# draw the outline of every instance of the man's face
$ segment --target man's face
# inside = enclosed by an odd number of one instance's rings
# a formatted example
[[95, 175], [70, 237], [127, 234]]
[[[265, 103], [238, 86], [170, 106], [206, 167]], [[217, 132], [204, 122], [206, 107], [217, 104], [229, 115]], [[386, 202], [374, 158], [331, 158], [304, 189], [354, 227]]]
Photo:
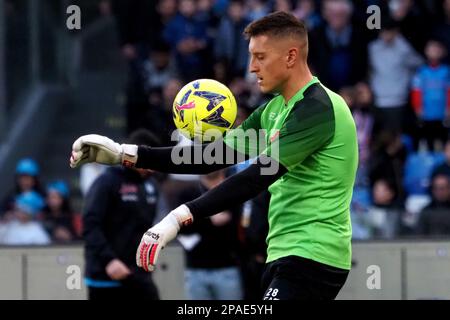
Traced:
[[346, 1], [326, 1], [323, 5], [323, 14], [324, 18], [330, 27], [334, 30], [339, 31], [346, 27], [346, 26], [350, 25], [350, 22], [352, 11], [350, 4]]
[[450, 188], [448, 179], [444, 176], [436, 176], [432, 183], [432, 192], [435, 199], [439, 202], [446, 202], [450, 200]]
[[51, 209], [58, 210], [62, 207], [64, 200], [62, 196], [57, 192], [52, 190], [53, 191], [49, 191], [47, 195], [47, 203]]
[[392, 43], [395, 39], [397, 35], [397, 33], [396, 29], [391, 29], [393, 30], [383, 30], [380, 32], [380, 36], [383, 41], [388, 44]]
[[243, 7], [240, 3], [236, 2], [231, 2], [228, 8], [228, 14], [233, 21], [240, 21], [244, 15]]
[[260, 36], [251, 37], [249, 45], [250, 62], [249, 66], [250, 72], [256, 75], [258, 85], [262, 93], [279, 93], [288, 79], [288, 71], [286, 63], [287, 55], [286, 47], [284, 41], [265, 35], [258, 35]]
[[179, 4], [179, 10], [182, 15], [186, 17], [191, 17], [195, 14], [196, 10], [196, 2], [195, 2], [192, 0], [182, 0]]
[[429, 41], [426, 46], [425, 50], [425, 54], [428, 59], [429, 60], [434, 62], [435, 61], [439, 62], [446, 54], [445, 49], [441, 43], [434, 41]]
[[25, 175], [19, 175], [18, 178], [18, 184], [22, 192], [23, 191], [27, 191], [32, 189], [35, 185], [35, 179], [33, 176], [27, 175], [23, 174]]

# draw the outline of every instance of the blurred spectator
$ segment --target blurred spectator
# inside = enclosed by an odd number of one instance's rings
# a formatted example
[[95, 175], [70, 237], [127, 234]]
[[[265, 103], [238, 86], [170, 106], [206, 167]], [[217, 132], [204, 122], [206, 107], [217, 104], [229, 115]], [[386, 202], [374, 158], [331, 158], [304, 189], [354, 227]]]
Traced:
[[369, 163], [369, 174], [370, 184], [373, 189], [376, 181], [381, 180], [388, 180], [392, 182], [394, 192], [400, 200], [404, 200], [403, 179], [403, 174], [406, 157], [406, 149], [402, 142], [400, 132], [392, 131], [382, 131], [377, 137], [371, 147], [371, 160]]
[[[185, 287], [188, 299], [195, 300], [239, 300], [243, 298], [240, 270], [238, 266], [238, 219], [239, 211], [237, 207], [214, 215], [199, 221], [194, 225], [184, 228], [178, 239], [185, 249], [186, 256]], [[225, 178], [225, 170], [219, 170], [210, 174], [201, 176], [201, 184], [199, 189], [188, 189], [181, 193], [177, 202], [182, 203], [193, 199], [222, 182]]]
[[367, 187], [355, 185], [353, 190], [353, 194], [350, 206], [350, 213], [352, 228], [352, 239], [369, 239], [371, 236], [369, 223], [368, 218], [368, 214], [369, 210], [372, 205], [371, 189]]
[[231, 0], [227, 11], [227, 15], [223, 16], [218, 29], [217, 36], [214, 47], [215, 58], [228, 69], [229, 77], [244, 76], [247, 68], [248, 58], [248, 44], [242, 35], [245, 28], [249, 22], [245, 17], [244, 4], [242, 0]]
[[413, 74], [416, 68], [423, 63], [422, 59], [399, 32], [398, 23], [391, 19], [386, 19], [382, 24], [382, 28], [378, 39], [369, 44], [369, 55], [371, 72], [370, 83], [374, 94], [375, 110], [375, 135], [383, 129], [396, 130], [403, 130], [403, 121], [406, 116], [410, 85]]
[[178, 6], [178, 13], [175, 17], [171, 19], [164, 31], [164, 39], [172, 46], [172, 50], [175, 54], [175, 58], [177, 66], [183, 81], [187, 82], [202, 77], [208, 74], [208, 68], [212, 65], [207, 50], [210, 40], [207, 34], [207, 26], [205, 22], [198, 19], [197, 3], [193, 0], [180, 0]]
[[[156, 9], [159, 19], [159, 23], [163, 26], [153, 31], [155, 35], [162, 35], [164, 28], [175, 15], [177, 14], [178, 10], [178, 1], [176, 0], [157, 0], [157, 5]], [[162, 38], [159, 38], [158, 41], [162, 41]]]
[[82, 196], [84, 197], [86, 196], [88, 191], [92, 184], [97, 178], [97, 177], [101, 175], [107, 167], [107, 166], [102, 164], [96, 163], [87, 163], [81, 167], [80, 170], [79, 186]]
[[154, 20], [155, 21], [151, 21], [151, 47], [158, 46], [160, 42], [165, 42], [164, 40], [163, 33], [169, 22], [174, 18], [178, 11], [177, 0], [156, 0], [156, 16]]
[[[206, 30], [206, 35], [207, 41], [206, 46], [201, 52], [202, 58], [205, 63], [204, 75], [201, 75], [201, 77], [213, 77], [215, 61], [214, 56], [214, 44], [216, 39], [218, 39], [217, 31], [221, 20], [224, 14], [220, 14], [214, 10], [214, 7], [216, 0], [196, 0], [197, 7], [196, 20], [205, 26]], [[226, 81], [222, 81], [223, 83], [227, 83]], [[216, 79], [220, 81], [220, 79]]]
[[368, 212], [368, 219], [372, 237], [377, 238], [392, 239], [398, 236], [401, 231], [401, 222], [403, 210], [401, 204], [398, 200], [394, 185], [391, 181], [383, 179], [375, 181], [372, 194], [373, 200], [373, 205]]
[[431, 24], [427, 20], [427, 16], [424, 8], [420, 6], [420, 1], [408, 0], [388, 0], [388, 6], [390, 15], [397, 23], [401, 33], [417, 52], [423, 52], [426, 40], [430, 33]]
[[149, 92], [152, 90], [158, 89], [160, 90], [166, 85], [169, 80], [177, 75], [177, 71], [175, 66], [171, 58], [170, 51], [170, 46], [164, 42], [160, 42], [156, 44], [151, 48], [149, 56], [143, 63], [142, 74], [144, 88], [145, 92]]
[[149, 104], [145, 113], [141, 114], [141, 118], [143, 119], [145, 128], [150, 128], [155, 134], [164, 146], [175, 145], [177, 141], [173, 141], [171, 138], [173, 131], [176, 129], [173, 121], [172, 108], [174, 100], [179, 91], [183, 85], [177, 78], [170, 78], [166, 83], [162, 90], [162, 92], [158, 90], [149, 91]]
[[150, 0], [133, 0], [129, 1], [113, 0], [113, 9], [117, 23], [120, 43], [122, 54], [128, 62], [128, 77], [126, 91], [126, 102], [125, 107], [126, 111], [127, 127], [126, 133], [129, 134], [133, 131], [143, 126], [142, 120], [142, 116], [147, 110], [147, 102], [146, 83], [144, 62], [148, 57], [150, 48], [155, 47], [157, 51], [161, 45], [163, 29], [176, 12], [176, 0], [169, 0], [159, 1], [155, 7]]
[[268, 221], [267, 217], [270, 199], [270, 192], [264, 191], [256, 197], [244, 203], [240, 223], [241, 260], [242, 258], [241, 266], [244, 285], [244, 300], [259, 300], [264, 294], [261, 284], [261, 280], [266, 263], [267, 251], [266, 239], [268, 232]]
[[42, 212], [42, 222], [47, 232], [50, 236], [53, 242], [69, 242], [74, 240], [81, 235], [75, 228], [75, 216], [70, 205], [69, 190], [67, 185], [64, 181], [58, 180], [48, 184], [47, 189], [46, 204]]
[[322, 23], [322, 19], [320, 15], [316, 9], [316, 5], [314, 0], [297, 0], [296, 6], [292, 13], [300, 20], [304, 21], [307, 27], [310, 31], [316, 28]]
[[440, 40], [444, 45], [448, 54], [443, 62], [450, 65], [450, 0], [443, 0], [442, 3], [442, 10], [439, 10], [439, 13], [443, 13], [443, 19], [437, 23], [434, 28], [432, 33], [435, 38]]
[[348, 86], [350, 87], [344, 87], [339, 90], [339, 95], [343, 98], [350, 110], [352, 111], [355, 100], [355, 96], [354, 87]]
[[374, 121], [372, 111], [373, 107], [372, 102], [373, 101], [371, 89], [366, 83], [361, 82], [353, 87], [348, 87], [341, 89], [340, 94], [344, 99], [351, 110], [355, 123], [357, 131], [359, 154], [359, 159], [358, 168], [355, 185], [359, 187], [369, 187], [368, 168], [370, 157], [370, 147], [372, 134], [373, 124]]
[[273, 10], [274, 12], [279, 11], [290, 13], [293, 11], [293, 4], [291, 0], [274, 0]]
[[[144, 169], [131, 169], [123, 167], [110, 167], [93, 184], [85, 200], [85, 204], [83, 220], [83, 234], [85, 242], [85, 257], [86, 261], [85, 280], [88, 290], [88, 298], [94, 300], [122, 300], [135, 299], [152, 300], [159, 299], [158, 291], [152, 280], [151, 274], [136, 266], [136, 250], [143, 234], [154, 222], [160, 197], [159, 188], [155, 181], [150, 177], [153, 171]], [[127, 143], [160, 146], [159, 141], [150, 133], [142, 129], [131, 134]]]
[[431, 178], [433, 178], [438, 175], [446, 175], [450, 180], [450, 139], [447, 139], [446, 144], [445, 142], [444, 150], [445, 162], [439, 165], [432, 171]]
[[98, 2], [98, 7], [99, 13], [103, 16], [109, 16], [112, 14], [112, 10], [111, 1], [109, 0], [100, 0], [99, 4]]
[[443, 153], [439, 152], [428, 152], [422, 142], [418, 151], [410, 153], [407, 157], [404, 169], [404, 184], [405, 192], [409, 195], [428, 195], [431, 183], [431, 177], [434, 169], [438, 166], [445, 162], [445, 157]]
[[44, 206], [44, 201], [40, 194], [34, 191], [27, 191], [17, 196], [15, 200], [15, 205], [12, 214], [10, 215], [11, 219], [1, 228], [0, 237], [0, 244], [11, 245], [45, 245], [50, 243], [50, 238], [41, 223], [35, 220], [36, 214], [37, 216]]
[[240, 77], [236, 77], [231, 80], [231, 81], [228, 86], [235, 97], [238, 107], [247, 108], [245, 109], [252, 110], [250, 109], [255, 106], [251, 105], [250, 104], [250, 98], [252, 93], [251, 90], [250, 85], [244, 78]]
[[309, 57], [311, 66], [321, 81], [329, 88], [336, 91], [343, 87], [356, 84], [358, 82], [364, 80], [367, 70], [367, 42], [361, 32], [352, 25], [351, 21], [353, 9], [352, 3], [348, 0], [324, 0], [322, 13], [326, 23], [311, 31], [309, 39], [310, 41], [309, 46], [310, 52]]
[[[446, 49], [439, 41], [433, 40], [428, 40], [425, 50], [427, 60], [427, 64], [418, 69], [413, 80], [412, 95], [412, 104], [415, 111], [421, 124], [421, 130], [420, 139], [425, 139], [429, 150], [441, 151], [447, 137], [448, 130], [444, 125], [444, 120], [449, 119], [450, 103], [450, 66], [441, 63], [446, 54]], [[440, 143], [440, 148], [436, 149], [436, 142]]]
[[355, 87], [355, 102], [353, 106], [352, 112], [357, 129], [359, 152], [359, 160], [360, 166], [367, 167], [370, 157], [370, 149], [374, 119], [373, 116], [373, 96], [369, 86], [365, 82], [360, 82]]
[[265, 2], [266, 1], [260, 0], [247, 0], [246, 2], [245, 0], [247, 16], [246, 14], [246, 16], [247, 20], [252, 21], [256, 20], [263, 17], [269, 13], [270, 13], [270, 11], [268, 7]]
[[24, 192], [31, 191], [35, 191], [42, 196], [44, 195], [40, 182], [39, 178], [40, 170], [38, 163], [34, 160], [30, 158], [23, 158], [17, 163], [15, 171], [15, 185], [14, 190], [9, 193], [2, 201], [2, 209], [0, 213], [1, 214], [13, 209], [16, 199], [18, 195]]
[[371, 150], [373, 122], [374, 122], [372, 110], [373, 108], [373, 97], [369, 86], [365, 82], [360, 82], [351, 89], [352, 97], [353, 102], [349, 104], [356, 126], [358, 142], [358, 166], [351, 204], [350, 208], [353, 232], [352, 239], [368, 239], [371, 235], [367, 220], [368, 213], [371, 206], [371, 186], [369, 176], [369, 172], [371, 157]]
[[225, 13], [226, 11], [230, 0], [214, 0], [213, 7], [213, 11], [214, 11], [216, 15], [221, 16], [225, 15]]
[[132, 61], [144, 56], [148, 50], [149, 45], [151, 38], [150, 32], [152, 28], [151, 25], [152, 21], [155, 21], [157, 16], [155, 8], [151, 1], [145, 0], [130, 0], [126, 1], [118, 0], [112, 0], [112, 9], [116, 19], [116, 21], [122, 54], [126, 60]]
[[425, 207], [421, 213], [418, 225], [418, 233], [422, 235], [435, 236], [444, 236], [448, 237], [450, 234], [450, 183], [447, 175], [438, 174], [433, 178], [431, 188], [432, 201], [429, 205]]
[[215, 0], [197, 0], [197, 19], [205, 24], [207, 29], [207, 35], [210, 39], [214, 39], [216, 36], [216, 30], [220, 21], [221, 17], [215, 12], [213, 8]]

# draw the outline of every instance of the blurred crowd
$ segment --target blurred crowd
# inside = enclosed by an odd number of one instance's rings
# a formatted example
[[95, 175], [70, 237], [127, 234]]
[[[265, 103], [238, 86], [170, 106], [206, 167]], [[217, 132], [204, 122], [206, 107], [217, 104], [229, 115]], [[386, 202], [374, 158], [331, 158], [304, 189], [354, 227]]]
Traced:
[[[359, 148], [359, 164], [351, 208], [354, 239], [391, 239], [401, 237], [436, 236], [449, 237], [450, 229], [450, 0], [184, 0], [101, 0], [99, 9], [104, 13], [115, 15], [121, 54], [128, 64], [128, 76], [125, 105], [128, 134], [140, 128], [151, 130], [165, 146], [181, 142], [170, 139], [173, 129], [172, 104], [175, 96], [184, 84], [197, 78], [214, 78], [228, 85], [235, 95], [239, 110], [236, 126], [269, 97], [260, 94], [254, 76], [248, 73], [248, 44], [241, 34], [248, 23], [274, 11], [288, 11], [305, 22], [309, 30], [309, 61], [312, 71], [324, 85], [342, 95], [352, 112], [357, 128]], [[200, 289], [198, 279], [211, 278], [211, 287], [222, 278], [192, 272], [197, 268], [233, 268], [240, 264], [244, 269], [245, 297], [257, 297], [259, 275], [265, 260], [266, 215], [270, 195], [264, 194], [259, 197], [221, 214], [180, 237], [180, 242], [186, 250], [189, 275], [194, 280], [189, 292], [194, 298]], [[81, 215], [71, 211], [69, 190], [63, 181], [53, 181], [45, 187], [40, 185], [38, 164], [33, 159], [23, 159], [16, 165], [16, 187], [2, 203], [0, 230], [0, 244], [42, 244], [80, 239], [82, 235]], [[157, 175], [158, 186], [161, 190], [161, 212], [165, 213], [207, 190], [230, 174], [243, 169], [248, 163], [243, 164], [209, 177], [170, 175]], [[82, 194], [86, 194], [95, 178], [105, 170], [101, 165], [86, 165], [81, 169], [80, 184]], [[369, 28], [367, 8], [371, 5], [378, 5], [381, 11], [379, 28]], [[221, 248], [221, 257], [208, 264], [214, 254], [214, 246]], [[236, 279], [232, 273], [227, 279]], [[222, 290], [237, 291], [232, 288]]]
[[[248, 73], [248, 43], [241, 34], [248, 23], [271, 12], [279, 10], [291, 12], [307, 24], [309, 31], [309, 61], [311, 69], [324, 85], [342, 95], [352, 111], [357, 125], [360, 159], [352, 206], [352, 216], [355, 239], [388, 238], [404, 236], [430, 235], [445, 236], [450, 220], [445, 214], [435, 221], [433, 212], [442, 210], [450, 199], [448, 194], [437, 196], [433, 187], [436, 181], [447, 181], [449, 171], [436, 175], [435, 168], [450, 163], [449, 125], [450, 91], [450, 0], [369, 0], [361, 1], [339, 0], [248, 0], [174, 0], [156, 1], [153, 5], [144, 0], [126, 2], [116, 1], [109, 2], [116, 19], [122, 54], [129, 64], [129, 76], [126, 105], [128, 133], [141, 126], [158, 133], [165, 145], [175, 144], [170, 135], [174, 128], [171, 109], [175, 95], [184, 84], [196, 78], [214, 78], [228, 85], [237, 98], [239, 109], [237, 125], [269, 97], [260, 94], [253, 75]], [[366, 10], [371, 4], [380, 7], [380, 14], [372, 27]], [[433, 220], [439, 227], [423, 228], [424, 219]]]
[[68, 185], [64, 180], [49, 181], [44, 187], [41, 183], [39, 163], [30, 158], [23, 158], [17, 163], [15, 171], [15, 186], [0, 203], [0, 245], [46, 245], [52, 243], [67, 243], [81, 239], [81, 214], [73, 212], [70, 202], [70, 193]]

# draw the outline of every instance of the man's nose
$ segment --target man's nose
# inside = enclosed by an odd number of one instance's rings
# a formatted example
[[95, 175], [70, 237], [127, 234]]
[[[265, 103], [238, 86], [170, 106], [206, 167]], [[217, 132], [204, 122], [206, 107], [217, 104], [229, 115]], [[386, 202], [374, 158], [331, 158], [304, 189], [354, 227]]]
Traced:
[[252, 58], [249, 65], [249, 69], [250, 73], [254, 73], [258, 72], [259, 69], [258, 68], [256, 64]]

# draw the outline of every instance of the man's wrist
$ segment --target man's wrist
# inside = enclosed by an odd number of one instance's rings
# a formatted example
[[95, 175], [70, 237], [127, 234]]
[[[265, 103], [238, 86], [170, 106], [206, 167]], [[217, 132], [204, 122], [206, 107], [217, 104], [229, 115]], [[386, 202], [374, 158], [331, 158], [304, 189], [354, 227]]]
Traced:
[[129, 144], [122, 144], [122, 152], [123, 150], [122, 157], [122, 165], [126, 167], [131, 168], [135, 167], [138, 157], [138, 147], [137, 145]]
[[171, 214], [176, 218], [177, 222], [180, 227], [189, 225], [193, 223], [193, 216], [188, 207], [184, 204], [178, 207], [169, 213]]

